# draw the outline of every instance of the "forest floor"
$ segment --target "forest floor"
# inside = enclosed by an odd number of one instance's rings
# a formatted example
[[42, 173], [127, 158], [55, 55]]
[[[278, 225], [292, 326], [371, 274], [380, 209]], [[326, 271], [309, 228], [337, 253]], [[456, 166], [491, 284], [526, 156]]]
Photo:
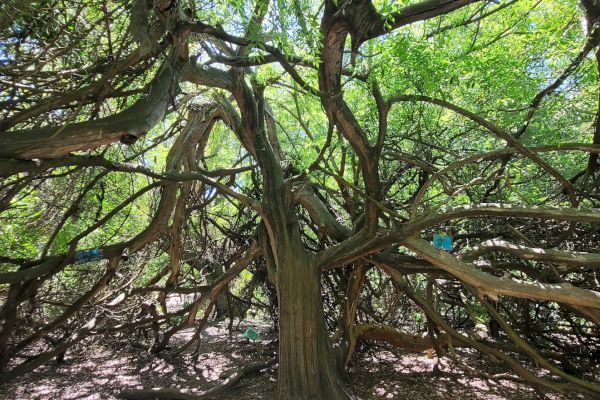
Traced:
[[[201, 354], [193, 355], [194, 345], [179, 357], [157, 356], [138, 348], [105, 340], [97, 340], [83, 348], [70, 350], [61, 364], [52, 363], [0, 387], [0, 399], [104, 400], [117, 399], [120, 391], [126, 389], [165, 387], [184, 388], [201, 391], [209, 388], [220, 382], [219, 375], [224, 371], [250, 363], [275, 358], [276, 345], [266, 327], [256, 324], [252, 327], [261, 333], [261, 339], [251, 342], [236, 331], [233, 336], [221, 325], [209, 326], [202, 334]], [[415, 353], [383, 348], [356, 352], [345, 379], [359, 399], [367, 400], [382, 399], [436, 399], [518, 400], [541, 399], [556, 400], [585, 398], [572, 395], [542, 394], [523, 384], [507, 381], [495, 383], [472, 375], [447, 359], [440, 360], [438, 372], [433, 369], [438, 359], [425, 353]], [[271, 400], [276, 398], [276, 366], [248, 376], [216, 398], [236, 400]], [[503, 366], [489, 361], [474, 353], [460, 351], [460, 359], [471, 367], [477, 367], [488, 373], [508, 372]], [[173, 338], [173, 344], [182, 345], [194, 334], [191, 329]]]

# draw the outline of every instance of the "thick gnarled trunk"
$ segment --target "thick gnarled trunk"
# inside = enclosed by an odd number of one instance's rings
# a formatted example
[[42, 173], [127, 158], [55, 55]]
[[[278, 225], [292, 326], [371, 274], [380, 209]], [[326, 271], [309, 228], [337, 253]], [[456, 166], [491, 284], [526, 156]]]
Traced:
[[343, 381], [328, 336], [325, 324], [320, 291], [320, 272], [311, 261], [311, 257], [301, 248], [289, 248], [280, 261], [282, 265], [278, 270], [277, 288], [279, 303], [279, 386], [278, 391], [280, 400], [322, 400], [355, 399]]

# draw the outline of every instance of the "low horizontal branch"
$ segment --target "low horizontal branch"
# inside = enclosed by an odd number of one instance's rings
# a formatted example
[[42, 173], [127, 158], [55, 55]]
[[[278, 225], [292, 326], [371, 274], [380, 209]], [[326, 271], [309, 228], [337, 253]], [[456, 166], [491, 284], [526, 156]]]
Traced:
[[521, 259], [537, 261], [581, 267], [587, 267], [600, 268], [600, 254], [572, 251], [567, 251], [530, 247], [514, 244], [504, 240], [494, 239], [488, 240], [462, 256], [463, 261], [472, 261], [484, 254], [495, 251], [507, 253]]
[[559, 284], [533, 283], [511, 279], [500, 278], [487, 274], [447, 253], [437, 249], [421, 238], [412, 237], [405, 239], [403, 245], [416, 253], [421, 257], [448, 272], [465, 283], [474, 287], [480, 295], [496, 299], [501, 295], [538, 300], [552, 301], [577, 306], [590, 307], [600, 309], [600, 293], [593, 291], [579, 288], [567, 283]]

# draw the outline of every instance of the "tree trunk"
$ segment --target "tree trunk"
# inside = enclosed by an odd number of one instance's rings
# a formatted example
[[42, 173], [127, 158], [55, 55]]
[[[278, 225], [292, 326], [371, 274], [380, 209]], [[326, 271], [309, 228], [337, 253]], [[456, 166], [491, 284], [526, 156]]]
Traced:
[[277, 288], [279, 304], [279, 384], [278, 391], [280, 400], [305, 400], [309, 399], [320, 400], [355, 399], [342, 380], [326, 329], [320, 291], [320, 277], [321, 273], [311, 261], [311, 257], [303, 249], [296, 246], [289, 246], [288, 250], [281, 257], [277, 275]]

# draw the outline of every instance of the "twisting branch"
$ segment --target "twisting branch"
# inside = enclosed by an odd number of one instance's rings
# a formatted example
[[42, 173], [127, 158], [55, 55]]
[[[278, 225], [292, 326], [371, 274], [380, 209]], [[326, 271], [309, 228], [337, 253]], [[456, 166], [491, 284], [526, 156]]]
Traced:
[[600, 309], [600, 292], [581, 289], [567, 283], [561, 284], [553, 284], [521, 282], [510, 278], [498, 278], [485, 273], [454, 257], [441, 250], [437, 249], [422, 239], [411, 236], [404, 241], [402, 244], [426, 260], [455, 276], [462, 281], [474, 287], [479, 295], [489, 297], [495, 300], [501, 295], [540, 300], [555, 301], [578, 306], [586, 306]]

